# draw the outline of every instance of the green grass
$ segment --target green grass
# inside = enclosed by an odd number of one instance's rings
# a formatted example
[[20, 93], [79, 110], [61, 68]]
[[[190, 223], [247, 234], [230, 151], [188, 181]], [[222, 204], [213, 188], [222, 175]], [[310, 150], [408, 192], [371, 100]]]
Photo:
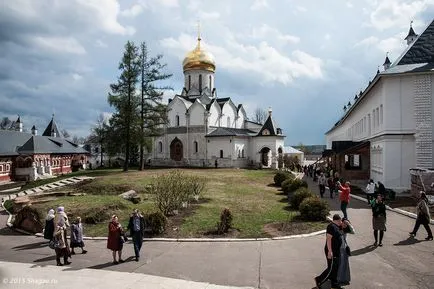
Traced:
[[[278, 188], [268, 185], [273, 183], [274, 170], [214, 169], [182, 169], [183, 174], [205, 177], [207, 181], [207, 185], [202, 197], [206, 201], [197, 206], [193, 213], [185, 217], [178, 229], [178, 237], [201, 237], [207, 232], [215, 230], [221, 211], [225, 208], [229, 208], [233, 216], [233, 227], [238, 230], [238, 238], [265, 237], [263, 229], [264, 224], [289, 221], [297, 214], [287, 211], [288, 202], [282, 201], [286, 196], [279, 194]], [[107, 224], [112, 214], [117, 214], [122, 224], [126, 225], [129, 215], [133, 209], [137, 208], [143, 212], [148, 213], [156, 210], [150, 196], [144, 194], [144, 188], [151, 182], [154, 177], [168, 172], [173, 169], [155, 169], [157, 170], [132, 171], [124, 173], [119, 170], [92, 171], [86, 175], [99, 177], [90, 182], [78, 185], [76, 189], [87, 194], [86, 196], [62, 197], [54, 201], [33, 205], [45, 213], [50, 209], [62, 205], [71, 216], [88, 216], [94, 214], [101, 214], [103, 221], [95, 225], [85, 224], [85, 236], [105, 236], [107, 232]], [[116, 195], [129, 189], [133, 189], [140, 193], [145, 200], [136, 205], [122, 199]], [[314, 221], [311, 226], [317, 226]]]

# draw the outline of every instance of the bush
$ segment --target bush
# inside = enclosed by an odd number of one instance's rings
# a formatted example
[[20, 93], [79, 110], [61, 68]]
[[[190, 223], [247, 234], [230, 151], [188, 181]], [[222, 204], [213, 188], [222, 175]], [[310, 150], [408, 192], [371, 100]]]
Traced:
[[220, 234], [227, 233], [228, 231], [232, 226], [232, 218], [233, 220], [232, 214], [229, 209], [225, 208], [221, 213], [220, 217], [220, 221], [217, 225], [217, 233]]
[[150, 230], [153, 235], [157, 235], [163, 233], [165, 230], [167, 223], [167, 219], [165, 215], [163, 213], [159, 212], [155, 212], [144, 216], [145, 220], [146, 227], [149, 227]]
[[11, 200], [7, 200], [3, 203], [3, 206], [9, 213], [13, 214], [14, 212], [14, 202]]
[[166, 216], [172, 214], [174, 210], [178, 210], [182, 207], [182, 203], [187, 203], [194, 198], [193, 197], [201, 194], [205, 187], [206, 181], [205, 179], [197, 177], [186, 176], [177, 170], [169, 172], [168, 174], [155, 177], [152, 183], [148, 188], [148, 193], [153, 195], [156, 207]]
[[286, 179], [282, 184], [282, 189], [286, 194], [294, 192], [300, 188], [303, 187], [307, 188], [308, 186], [307, 182], [303, 180], [299, 179], [295, 179], [291, 180], [292, 179]]
[[288, 172], [279, 171], [275, 174], [274, 178], [274, 182], [276, 186], [281, 186], [284, 181], [288, 179], [294, 179], [295, 177], [292, 173]]
[[291, 207], [298, 210], [300, 205], [304, 199], [311, 197], [315, 196], [314, 195], [310, 190], [304, 187], [301, 187], [291, 196], [290, 201]]
[[301, 218], [308, 221], [320, 221], [325, 220], [327, 216], [328, 216], [330, 211], [328, 203], [326, 201], [322, 200], [316, 196], [312, 196], [314, 197], [309, 197], [303, 200], [300, 205], [299, 207], [300, 215], [301, 213]]

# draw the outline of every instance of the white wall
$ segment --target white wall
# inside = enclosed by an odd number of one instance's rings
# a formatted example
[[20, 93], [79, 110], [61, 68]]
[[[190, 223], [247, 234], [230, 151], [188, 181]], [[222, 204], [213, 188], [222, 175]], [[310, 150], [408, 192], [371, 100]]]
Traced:
[[177, 114], [179, 117], [179, 126], [186, 126], [186, 114], [187, 108], [184, 102], [177, 97], [175, 97], [169, 105], [169, 113], [168, 111], [169, 125], [170, 127], [174, 127], [177, 125], [176, 118]]
[[206, 111], [203, 105], [196, 102], [191, 106], [189, 110], [190, 114], [190, 121], [189, 125], [203, 125], [204, 123], [204, 115]]
[[244, 128], [245, 122], [245, 117], [241, 109], [238, 113], [238, 118], [236, 124], [236, 128]]
[[208, 144], [207, 142], [208, 148], [208, 157], [209, 159], [220, 158], [220, 150], [223, 150], [223, 157], [226, 158], [233, 158], [234, 154], [234, 143], [230, 141], [230, 138], [226, 137], [209, 137], [208, 139], [207, 137]]
[[[189, 70], [184, 73], [185, 84], [184, 85], [187, 90], [189, 90], [189, 76], [191, 76], [191, 87], [195, 86], [195, 87], [199, 89], [199, 75], [202, 75], [202, 90], [206, 87], [210, 88], [211, 91], [213, 87], [214, 89], [214, 73], [206, 70]], [[211, 84], [209, 79], [210, 78], [211, 75]]]
[[209, 112], [210, 114], [208, 118], [208, 126], [212, 126], [219, 127], [219, 118], [220, 110], [219, 106], [215, 101], [210, 108]]
[[[225, 103], [222, 109], [222, 115], [221, 126], [224, 127], [229, 127], [234, 128], [237, 114], [236, 108], [229, 102], [229, 101]], [[228, 125], [227, 119], [228, 121], [228, 116], [230, 118], [230, 122]]]

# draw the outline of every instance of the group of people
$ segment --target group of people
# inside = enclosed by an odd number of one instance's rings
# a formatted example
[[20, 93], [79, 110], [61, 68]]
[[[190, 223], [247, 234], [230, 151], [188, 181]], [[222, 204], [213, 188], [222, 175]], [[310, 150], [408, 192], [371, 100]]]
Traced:
[[[49, 246], [56, 251], [56, 261], [58, 266], [68, 265], [72, 263], [68, 260], [75, 254], [75, 248], [81, 248], [81, 253], [86, 254], [85, 246], [83, 238], [83, 227], [80, 216], [70, 225], [68, 217], [63, 207], [58, 207], [56, 215], [54, 210], [50, 209], [46, 218], [44, 232], [44, 238], [49, 240]], [[113, 264], [123, 263], [122, 255], [123, 245], [128, 239], [122, 226], [117, 216], [113, 215], [108, 225], [108, 231], [107, 248], [112, 251], [113, 260]], [[141, 249], [145, 232], [145, 222], [144, 218], [136, 208], [131, 215], [126, 230], [129, 230], [134, 248], [135, 256], [135, 260], [139, 261]], [[70, 243], [67, 242], [67, 228], [70, 228]], [[63, 256], [63, 263], [60, 261]]]
[[[75, 254], [75, 248], [81, 248], [81, 253], [85, 255], [88, 251], [84, 250], [83, 232], [83, 228], [80, 217], [77, 217], [71, 225], [63, 206], [57, 208], [56, 215], [54, 209], [50, 209], [46, 217], [44, 232], [44, 238], [49, 240], [49, 246], [55, 250], [57, 267], [58, 266], [68, 265], [72, 263], [68, 260]], [[70, 243], [67, 242], [67, 228], [70, 228]], [[60, 262], [62, 257], [64, 262]]]
[[[354, 229], [348, 219], [347, 209], [350, 199], [351, 188], [350, 183], [347, 181], [342, 185], [343, 180], [339, 178], [338, 172], [328, 171], [328, 179], [323, 170], [318, 170], [317, 175], [320, 195], [323, 199], [327, 187], [330, 191], [330, 196], [332, 199], [334, 194], [338, 194], [340, 202], [340, 207], [344, 217], [342, 219], [339, 214], [334, 214], [332, 223], [328, 225], [326, 232], [326, 244], [324, 249], [327, 261], [327, 269], [314, 279], [318, 289], [328, 280], [330, 280], [332, 288], [342, 288], [341, 286], [349, 285], [350, 279], [350, 274], [348, 258], [351, 254], [346, 238], [346, 233], [354, 233]], [[382, 247], [384, 234], [387, 230], [386, 225], [386, 206], [385, 202], [386, 192], [384, 185], [380, 182], [376, 185], [371, 178], [366, 188], [367, 201], [372, 211], [372, 224], [374, 239], [374, 246]], [[429, 225], [431, 220], [428, 199], [425, 192], [421, 191], [419, 200], [416, 207], [417, 216], [415, 226], [409, 234], [414, 237], [422, 224], [429, 235], [424, 239], [428, 241], [433, 240], [433, 235]]]

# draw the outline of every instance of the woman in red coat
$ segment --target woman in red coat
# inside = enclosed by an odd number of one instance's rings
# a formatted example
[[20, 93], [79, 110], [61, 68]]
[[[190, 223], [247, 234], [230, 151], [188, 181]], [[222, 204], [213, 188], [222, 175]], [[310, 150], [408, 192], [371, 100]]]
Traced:
[[[108, 233], [107, 248], [111, 250], [112, 250], [113, 258], [113, 264], [123, 263], [125, 261], [120, 257], [122, 256], [123, 242], [122, 236], [123, 230], [121, 225], [118, 220], [118, 217], [114, 214], [111, 221], [108, 226]], [[116, 252], [118, 252], [118, 257], [119, 261], [116, 260]]]
[[350, 182], [346, 181], [344, 186], [341, 185], [339, 181], [337, 184], [338, 188], [340, 191], [339, 200], [340, 198], [341, 204], [341, 210], [343, 213], [345, 219], [348, 219], [347, 212], [347, 207], [350, 200], [350, 194], [351, 190], [350, 186]]

